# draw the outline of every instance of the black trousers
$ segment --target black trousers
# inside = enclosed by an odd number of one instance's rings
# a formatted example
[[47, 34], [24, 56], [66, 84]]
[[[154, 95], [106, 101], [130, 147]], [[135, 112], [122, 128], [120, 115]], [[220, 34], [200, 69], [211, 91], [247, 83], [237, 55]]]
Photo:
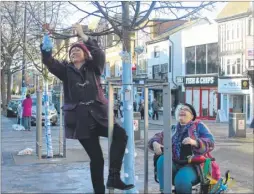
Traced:
[[158, 120], [158, 111], [154, 111], [153, 114], [152, 118], [153, 118], [154, 121], [155, 115], [157, 120]]
[[[81, 139], [79, 140], [82, 145], [90, 158], [90, 169], [92, 182], [95, 193], [105, 193], [104, 178], [104, 162], [103, 153], [100, 145], [99, 138], [100, 136], [104, 137], [108, 137], [108, 129], [104, 127], [99, 124], [94, 120], [94, 124], [90, 127], [92, 131], [91, 133], [91, 137], [86, 139]], [[122, 163], [127, 143], [128, 135], [127, 137], [125, 130], [118, 124], [114, 124], [112, 143], [110, 149], [110, 164], [109, 168], [113, 168], [116, 169], [121, 170]]]

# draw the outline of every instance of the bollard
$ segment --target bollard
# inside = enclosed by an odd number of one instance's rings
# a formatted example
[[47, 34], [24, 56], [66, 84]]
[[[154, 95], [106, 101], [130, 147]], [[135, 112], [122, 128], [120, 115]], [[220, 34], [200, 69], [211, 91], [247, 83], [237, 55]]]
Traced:
[[149, 88], [145, 87], [144, 94], [144, 193], [148, 193], [148, 167], [149, 163], [148, 158], [148, 129], [149, 125], [148, 118], [149, 120], [148, 109], [148, 89]]
[[[109, 81], [108, 86], [108, 166], [110, 169], [110, 149], [112, 141], [113, 136], [114, 120], [114, 115], [113, 111], [114, 103], [114, 90], [112, 85]], [[109, 193], [114, 193], [114, 191], [113, 189], [109, 189]]]
[[164, 173], [164, 193], [172, 193], [172, 140], [171, 121], [171, 94], [170, 83], [167, 85], [163, 85], [163, 117], [164, 137], [164, 172], [168, 172], [166, 173]]
[[37, 99], [36, 116], [36, 153], [39, 159], [41, 159], [42, 155], [42, 93], [41, 91], [37, 91]]

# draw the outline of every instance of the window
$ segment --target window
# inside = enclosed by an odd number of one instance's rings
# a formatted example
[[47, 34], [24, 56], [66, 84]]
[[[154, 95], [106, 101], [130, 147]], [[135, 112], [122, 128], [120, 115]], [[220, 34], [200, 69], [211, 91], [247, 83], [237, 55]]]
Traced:
[[235, 58], [233, 58], [227, 59], [227, 75], [240, 75], [242, 71], [241, 67], [242, 69], [241, 58], [239, 57]]
[[160, 71], [160, 65], [154, 65], [153, 68], [153, 79], [160, 79], [159, 73]]
[[240, 31], [239, 33], [240, 29], [239, 23], [237, 23], [236, 36], [237, 39], [241, 38], [240, 37]]
[[207, 47], [207, 73], [217, 73], [218, 71], [218, 48], [217, 43], [211, 43], [213, 44], [208, 44]]
[[249, 18], [248, 23], [248, 35], [253, 35], [253, 27], [252, 20], [253, 19]]
[[234, 26], [236, 25], [232, 24], [232, 32], [231, 30], [232, 35], [231, 39], [234, 40], [235, 36], [234, 38]]
[[231, 39], [228, 37], [230, 36], [230, 32], [229, 25], [226, 25], [227, 36], [226, 34], [227, 40]]
[[186, 74], [195, 74], [195, 46], [191, 46], [193, 47], [189, 47], [185, 48], [185, 52], [186, 60], [185, 59], [186, 65]]
[[139, 61], [137, 69], [137, 74], [146, 74], [147, 72], [147, 60], [146, 59], [143, 59], [139, 60]]
[[230, 72], [230, 59], [227, 59], [227, 73], [229, 76]]
[[206, 72], [206, 45], [198, 45], [200, 46], [196, 46], [196, 74], [205, 74]]
[[186, 70], [186, 74], [201, 74], [214, 73], [218, 73], [219, 68], [218, 67], [218, 43], [210, 43], [212, 44], [200, 45], [185, 48], [185, 56]]
[[167, 73], [168, 67], [168, 63], [164, 63], [166, 64], [161, 64], [161, 73]]
[[237, 68], [237, 74], [241, 74], [241, 63], [240, 58], [237, 58], [236, 64]]
[[158, 58], [160, 55], [159, 46], [155, 46], [154, 49], [154, 58]]

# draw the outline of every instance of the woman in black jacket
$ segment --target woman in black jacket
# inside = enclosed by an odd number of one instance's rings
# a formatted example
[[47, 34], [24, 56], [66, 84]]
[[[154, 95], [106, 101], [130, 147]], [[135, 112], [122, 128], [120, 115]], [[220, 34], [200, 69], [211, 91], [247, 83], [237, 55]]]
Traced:
[[[90, 158], [90, 169], [93, 186], [95, 193], [105, 193], [104, 178], [103, 179], [104, 163], [103, 155], [99, 141], [99, 136], [108, 137], [108, 102], [104, 95], [103, 90], [100, 85], [100, 77], [104, 69], [105, 59], [105, 55], [98, 45], [97, 41], [89, 38], [84, 34], [81, 25], [77, 24], [73, 26], [77, 33], [83, 40], [83, 42], [78, 42], [71, 46], [69, 53], [70, 63], [66, 61], [60, 62], [52, 57], [52, 51], [46, 52], [41, 45], [42, 60], [50, 72], [63, 81], [64, 95], [64, 106], [63, 106], [65, 126], [65, 132], [66, 138], [73, 139], [78, 139], [86, 151]], [[128, 137], [124, 129], [119, 124], [114, 123], [113, 137], [110, 149], [110, 159], [109, 174], [107, 184], [107, 188], [112, 189], [129, 190], [135, 186], [131, 184], [127, 185], [120, 180], [120, 172], [127, 142]]]

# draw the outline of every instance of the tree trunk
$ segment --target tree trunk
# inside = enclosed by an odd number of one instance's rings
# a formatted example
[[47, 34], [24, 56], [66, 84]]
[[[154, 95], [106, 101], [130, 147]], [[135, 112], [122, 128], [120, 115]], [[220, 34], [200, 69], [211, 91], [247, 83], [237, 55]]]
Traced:
[[7, 74], [7, 104], [11, 99], [11, 95], [12, 91], [11, 84], [11, 79], [12, 75], [10, 71], [10, 69], [8, 69]]
[[7, 98], [6, 91], [5, 76], [4, 70], [2, 68], [1, 73], [1, 91], [2, 107], [2, 111], [6, 116], [7, 104], [7, 100], [6, 96]]

